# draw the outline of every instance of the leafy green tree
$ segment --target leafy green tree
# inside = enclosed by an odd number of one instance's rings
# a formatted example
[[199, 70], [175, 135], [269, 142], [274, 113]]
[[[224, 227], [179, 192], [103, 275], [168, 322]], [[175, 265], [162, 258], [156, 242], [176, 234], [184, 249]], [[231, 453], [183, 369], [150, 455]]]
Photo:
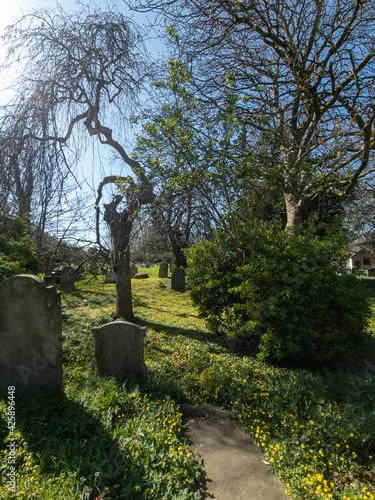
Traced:
[[155, 82], [155, 93], [162, 105], [142, 113], [136, 120], [142, 125], [133, 154], [137, 159], [143, 159], [149, 177], [152, 181], [156, 195], [151, 213], [163, 233], [168, 234], [177, 262], [185, 268], [185, 258], [180, 256], [182, 250], [201, 237], [212, 237], [212, 227], [222, 227], [231, 237], [241, 260], [241, 250], [237, 244], [237, 231], [238, 213], [242, 211], [242, 220], [247, 219], [249, 226], [255, 226], [261, 221], [269, 221], [286, 217], [282, 204], [282, 192], [278, 187], [262, 177], [261, 165], [269, 161], [267, 156], [248, 135], [246, 126], [237, 112], [236, 104], [237, 98], [234, 81], [229, 74], [226, 81], [226, 98], [225, 107], [219, 111], [198, 103], [185, 89], [191, 78], [187, 68], [178, 60], [170, 59], [166, 79]]
[[154, 91], [162, 105], [144, 111], [132, 120], [142, 125], [141, 131], [137, 136], [136, 147], [131, 155], [144, 163], [148, 176], [154, 187], [155, 199], [152, 205], [146, 208], [146, 216], [152, 218], [154, 228], [167, 237], [173, 252], [176, 265], [180, 267], [186, 267], [186, 259], [184, 255], [184, 249], [188, 248], [193, 241], [210, 235], [210, 215], [205, 205], [205, 201], [200, 192], [202, 155], [203, 148], [198, 146], [198, 135], [202, 136], [203, 129], [200, 125], [201, 116], [194, 100], [184, 90], [185, 83], [189, 80], [189, 74], [180, 61], [171, 59], [168, 64], [168, 73], [165, 79], [154, 82]]
[[18, 216], [14, 217], [10, 216], [7, 208], [0, 209], [0, 281], [6, 278], [17, 274], [26, 273], [32, 273], [36, 274], [40, 269], [39, 263], [33, 250], [30, 236], [28, 232], [28, 222], [23, 218]]

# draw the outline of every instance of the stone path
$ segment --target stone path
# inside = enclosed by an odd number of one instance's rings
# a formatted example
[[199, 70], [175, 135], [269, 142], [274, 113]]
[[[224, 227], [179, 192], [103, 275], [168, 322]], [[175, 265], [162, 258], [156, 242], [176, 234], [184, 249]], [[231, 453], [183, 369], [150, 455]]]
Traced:
[[202, 492], [202, 498], [210, 498], [220, 500], [291, 500], [285, 492], [285, 487], [278, 478], [268, 472], [268, 467], [264, 462], [264, 456], [249, 435], [245, 433], [240, 424], [230, 412], [211, 405], [206, 404], [196, 407], [192, 405], [182, 405], [181, 410], [187, 420], [192, 451], [203, 459], [203, 464], [207, 479], [206, 491]]

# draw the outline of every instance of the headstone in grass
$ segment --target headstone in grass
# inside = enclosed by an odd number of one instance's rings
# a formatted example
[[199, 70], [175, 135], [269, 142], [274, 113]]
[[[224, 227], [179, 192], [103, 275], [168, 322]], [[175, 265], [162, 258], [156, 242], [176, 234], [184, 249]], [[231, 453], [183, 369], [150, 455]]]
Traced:
[[145, 279], [149, 278], [149, 275], [146, 273], [136, 273], [138, 274], [134, 275], [134, 279]]
[[106, 274], [105, 279], [105, 283], [116, 283], [116, 273], [114, 271], [110, 271]]
[[138, 269], [136, 265], [135, 264], [131, 264], [130, 269], [130, 277], [133, 278], [134, 278], [137, 273], [138, 275]]
[[171, 289], [175, 291], [184, 293], [186, 288], [185, 281], [185, 273], [183, 269], [179, 267], [176, 267], [173, 272], [172, 274], [171, 281]]
[[168, 276], [168, 264], [165, 262], [161, 262], [159, 266], [159, 273], [158, 277], [161, 278], [167, 278]]
[[78, 278], [76, 271], [73, 267], [67, 266], [65, 266], [61, 271], [61, 277], [60, 282], [62, 290], [63, 289], [69, 290], [73, 290], [75, 281], [77, 281], [77, 276]]
[[21, 395], [30, 395], [37, 387], [45, 390], [58, 391], [62, 389], [62, 342], [61, 319], [61, 295], [53, 286], [49, 286], [44, 280], [32, 275], [17, 275], [0, 282], [0, 393], [5, 394], [8, 387], [15, 387], [15, 393]]
[[140, 327], [132, 323], [120, 321], [114, 321], [101, 326], [92, 328], [95, 341], [95, 354], [98, 365], [102, 373], [109, 376], [114, 375], [119, 375], [125, 373], [145, 373], [147, 370], [143, 359], [144, 343], [147, 327]]

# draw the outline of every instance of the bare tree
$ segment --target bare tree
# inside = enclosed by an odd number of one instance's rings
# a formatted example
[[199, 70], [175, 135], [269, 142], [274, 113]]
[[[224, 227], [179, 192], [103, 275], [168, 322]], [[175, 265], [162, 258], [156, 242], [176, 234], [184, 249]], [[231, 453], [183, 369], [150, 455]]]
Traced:
[[264, 151], [268, 159], [262, 176], [279, 185], [284, 197], [287, 215], [287, 227], [300, 224], [307, 203], [320, 192], [348, 193], [365, 176], [371, 171], [375, 145], [375, 48], [372, 36], [375, 30], [375, 6], [371, 0], [321, 0], [305, 1], [297, 0], [219, 1], [197, 0], [167, 2], [163, 0], [146, 0], [141, 9], [158, 11], [168, 26], [168, 33], [193, 76], [190, 82], [190, 92], [203, 101], [222, 107], [225, 87], [235, 86], [237, 97], [237, 113], [247, 122], [249, 134], [264, 142]]
[[[16, 116], [23, 111], [23, 124], [21, 143], [30, 139], [43, 143], [52, 142], [59, 145], [67, 145], [78, 154], [80, 149], [84, 130], [104, 145], [109, 146], [133, 173], [138, 182], [132, 179], [126, 199], [127, 205], [121, 214], [117, 214], [118, 197], [105, 207], [105, 219], [110, 226], [117, 262], [117, 302], [116, 315], [131, 319], [133, 315], [131, 304], [130, 273], [128, 262], [128, 241], [131, 228], [131, 218], [135, 208], [150, 200], [151, 188], [139, 163], [131, 159], [105, 123], [117, 126], [117, 135], [121, 136], [129, 113], [137, 102], [137, 95], [149, 73], [141, 38], [135, 26], [120, 13], [85, 8], [81, 12], [68, 14], [59, 7], [53, 10], [44, 9], [25, 16], [22, 20], [9, 27], [3, 40], [9, 47], [4, 69], [19, 62], [19, 75], [13, 87], [15, 97], [7, 111], [11, 109]], [[101, 186], [114, 181], [107, 178], [100, 184], [98, 200], [101, 196]], [[36, 124], [45, 123], [43, 132]], [[28, 107], [23, 106], [25, 101], [32, 103]]]
[[116, 317], [121, 316], [131, 320], [133, 316], [131, 287], [130, 266], [130, 250], [129, 246], [131, 230], [132, 230], [134, 213], [144, 204], [152, 202], [153, 194], [146, 184], [141, 191], [136, 192], [136, 186], [131, 178], [123, 178], [110, 176], [103, 179], [98, 188], [98, 196], [95, 204], [97, 212], [97, 242], [100, 247], [99, 218], [99, 203], [102, 196], [102, 191], [104, 186], [118, 181], [129, 182], [130, 186], [125, 195], [126, 205], [121, 211], [117, 211], [118, 206], [125, 200], [122, 194], [116, 195], [111, 203], [105, 205], [104, 219], [108, 224], [110, 229], [113, 251], [114, 272], [116, 273]]

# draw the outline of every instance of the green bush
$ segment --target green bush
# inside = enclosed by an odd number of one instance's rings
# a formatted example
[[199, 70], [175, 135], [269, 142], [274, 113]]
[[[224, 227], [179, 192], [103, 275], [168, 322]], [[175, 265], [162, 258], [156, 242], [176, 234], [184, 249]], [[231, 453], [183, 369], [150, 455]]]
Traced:
[[236, 336], [246, 340], [248, 350], [261, 358], [265, 358], [294, 367], [319, 368], [350, 361], [354, 349], [360, 345], [365, 336], [370, 307], [366, 292], [357, 278], [339, 271], [345, 261], [344, 241], [340, 233], [319, 239], [312, 229], [306, 229], [301, 236], [279, 230], [263, 228], [241, 238], [241, 251], [246, 256], [241, 266], [229, 238], [220, 232], [213, 243], [202, 241], [189, 251], [189, 278], [193, 286], [191, 297], [212, 330], [217, 331], [224, 330], [228, 337]]
[[23, 218], [10, 216], [7, 208], [0, 209], [0, 281], [15, 274], [26, 273], [30, 272], [36, 274], [40, 269], [39, 263], [33, 250], [30, 236], [27, 230], [27, 221]]

